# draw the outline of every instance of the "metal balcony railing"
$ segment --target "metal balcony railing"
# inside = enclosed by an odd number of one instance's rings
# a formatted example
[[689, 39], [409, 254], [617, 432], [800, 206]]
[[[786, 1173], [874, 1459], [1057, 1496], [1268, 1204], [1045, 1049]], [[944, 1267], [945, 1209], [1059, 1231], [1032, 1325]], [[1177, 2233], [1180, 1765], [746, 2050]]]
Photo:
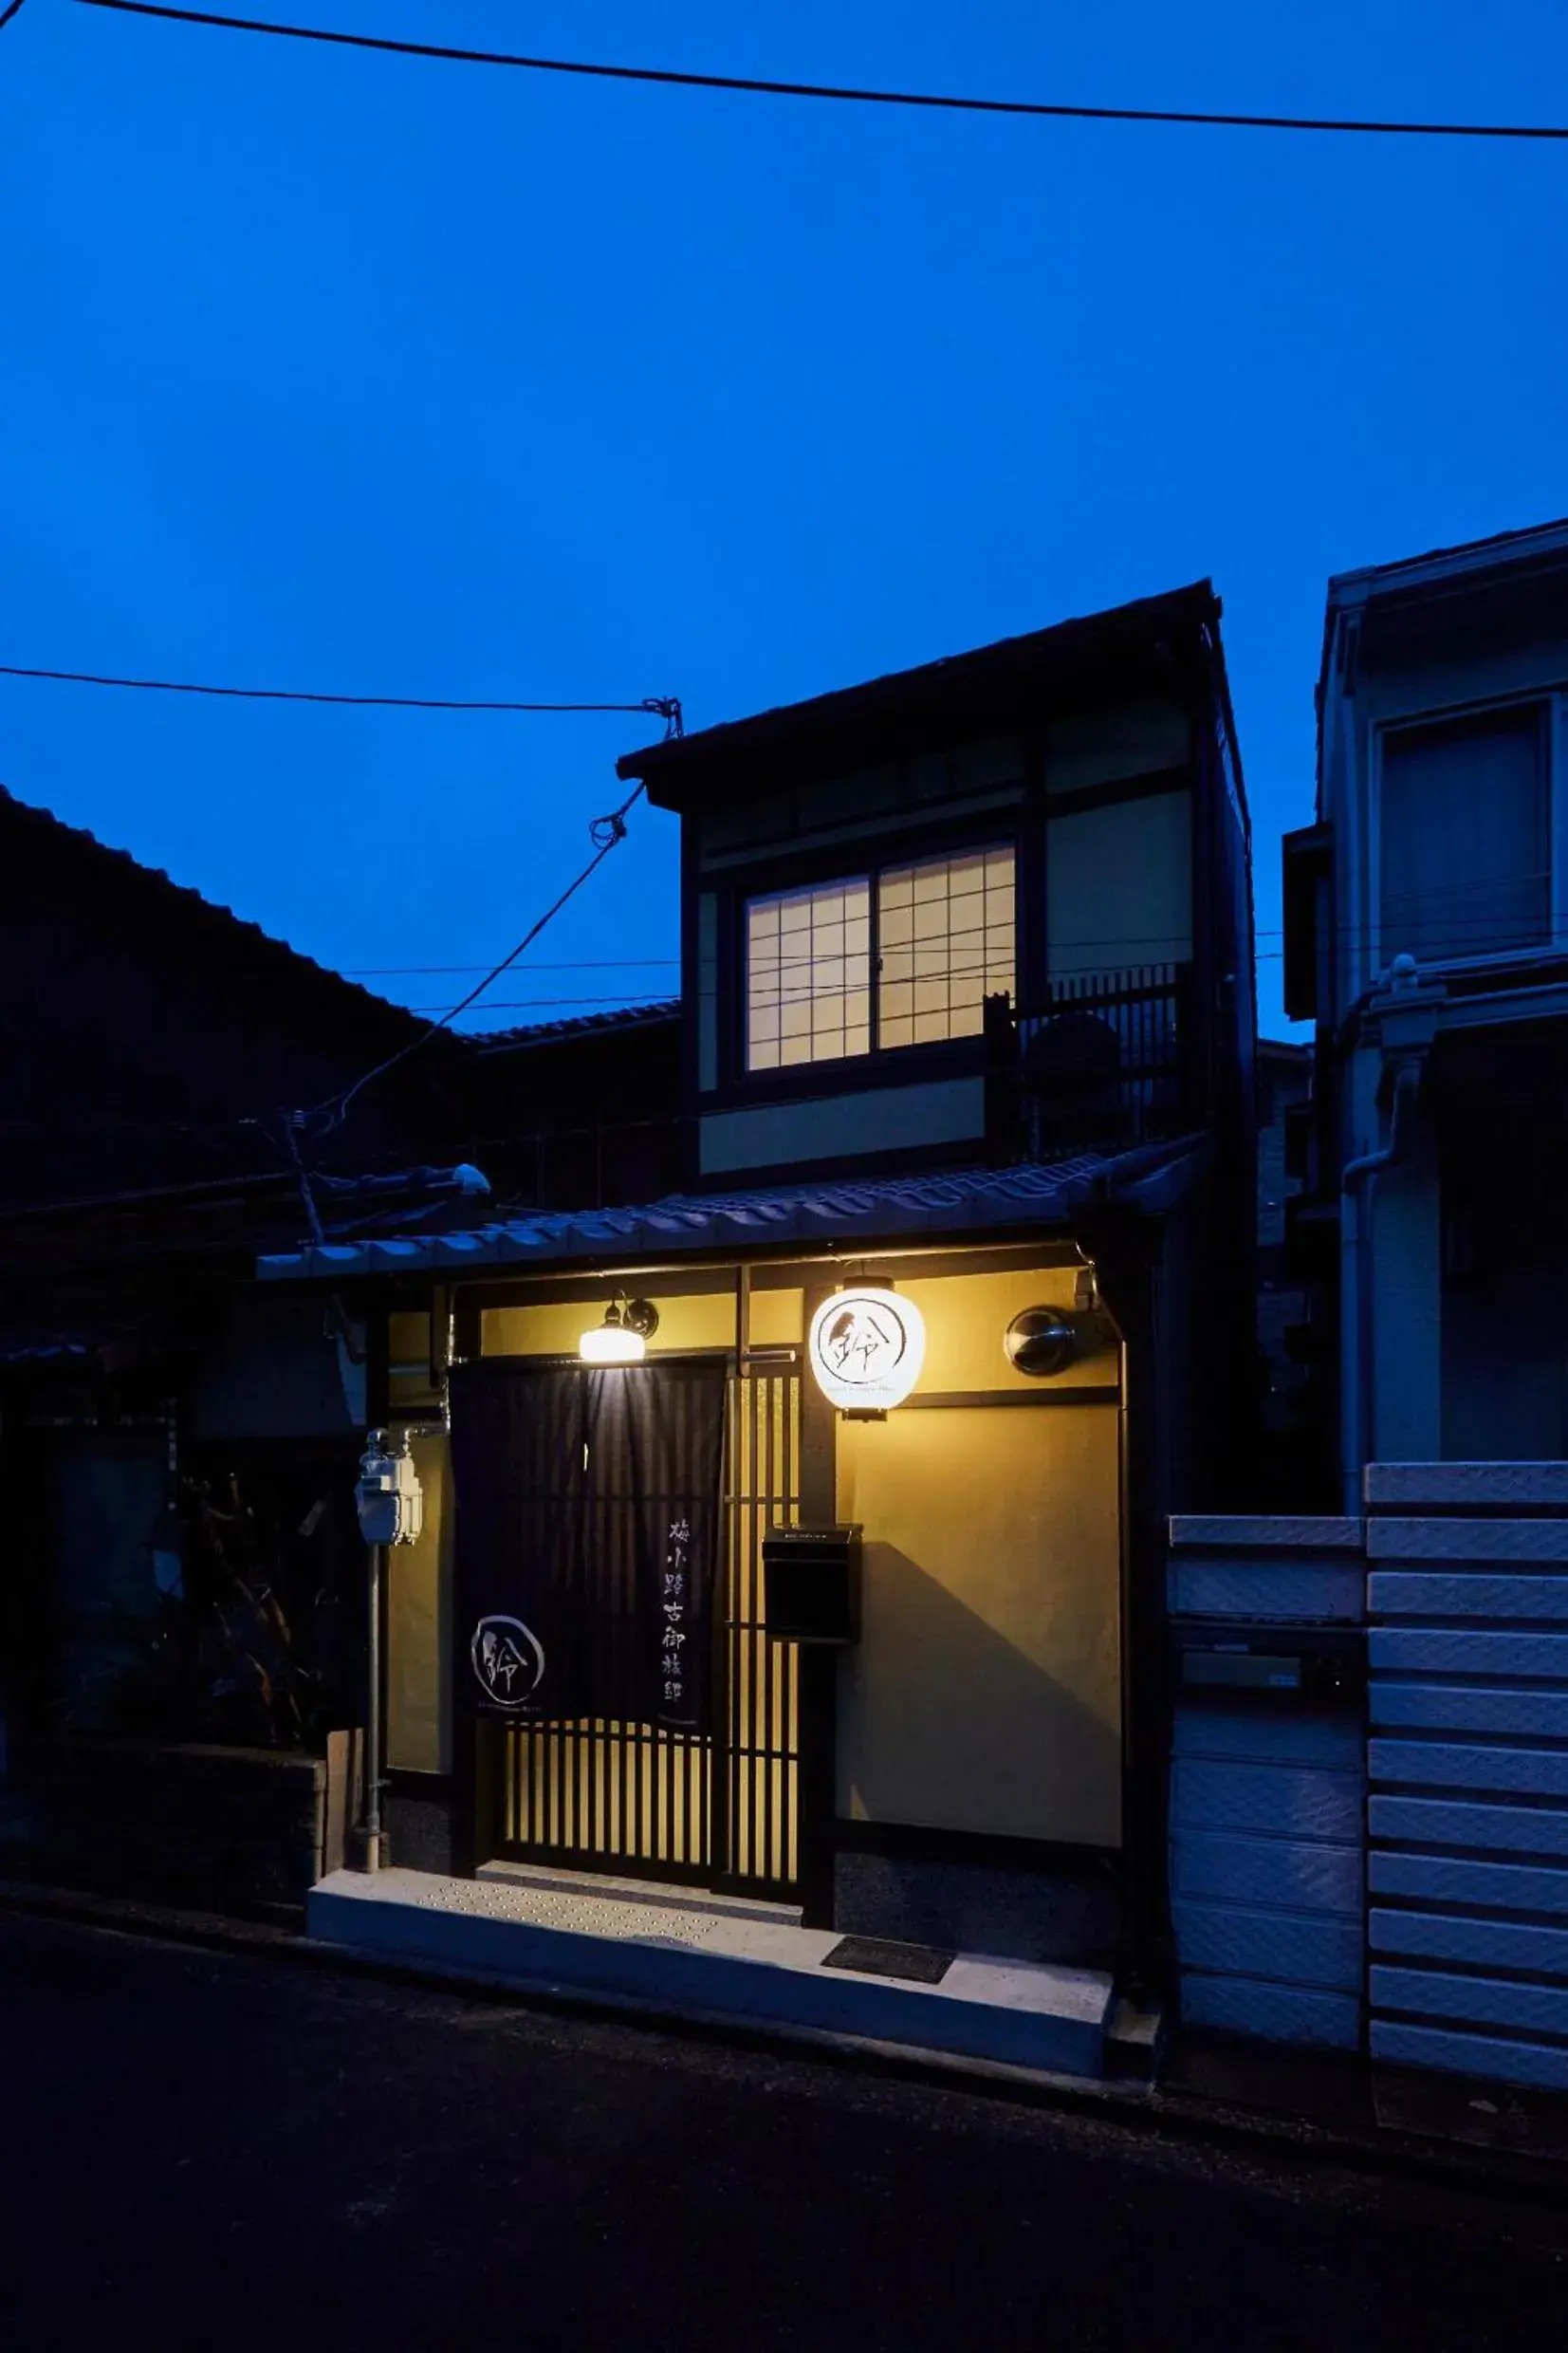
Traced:
[[1075, 975], [1050, 982], [1037, 999], [988, 998], [986, 1006], [987, 1146], [994, 1159], [1054, 1159], [1080, 1150], [1122, 1150], [1172, 1138], [1203, 1125], [1209, 1113], [1191, 964], [1167, 963]]

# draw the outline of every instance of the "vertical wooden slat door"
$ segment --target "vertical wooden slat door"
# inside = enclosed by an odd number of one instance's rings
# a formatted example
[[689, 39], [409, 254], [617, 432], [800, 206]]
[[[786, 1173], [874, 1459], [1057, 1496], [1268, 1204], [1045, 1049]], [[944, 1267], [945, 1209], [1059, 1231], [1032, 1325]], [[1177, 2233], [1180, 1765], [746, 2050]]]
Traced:
[[[768, 1640], [763, 1621], [762, 1542], [769, 1526], [799, 1519], [799, 1374], [789, 1365], [729, 1380], [725, 1455], [724, 1549], [714, 1618], [712, 1731], [702, 1735], [614, 1716], [508, 1725], [500, 1743], [502, 1853], [518, 1859], [670, 1881], [781, 1891], [792, 1887], [798, 1872], [798, 1713], [794, 1651]], [[610, 1554], [620, 1539], [612, 1518], [630, 1499], [600, 1497], [588, 1543]]]

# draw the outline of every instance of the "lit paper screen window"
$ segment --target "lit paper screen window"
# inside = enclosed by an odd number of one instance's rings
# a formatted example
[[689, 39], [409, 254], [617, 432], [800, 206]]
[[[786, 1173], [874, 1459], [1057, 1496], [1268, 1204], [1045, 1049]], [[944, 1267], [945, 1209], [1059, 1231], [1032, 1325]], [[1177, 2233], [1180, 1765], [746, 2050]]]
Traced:
[[974, 1035], [982, 1031], [984, 996], [1015, 990], [1015, 858], [1011, 848], [995, 848], [884, 871], [878, 878], [878, 1042], [885, 1048]]
[[750, 900], [747, 907], [747, 1068], [762, 1070], [864, 1054], [870, 1049], [870, 884], [861, 879]]

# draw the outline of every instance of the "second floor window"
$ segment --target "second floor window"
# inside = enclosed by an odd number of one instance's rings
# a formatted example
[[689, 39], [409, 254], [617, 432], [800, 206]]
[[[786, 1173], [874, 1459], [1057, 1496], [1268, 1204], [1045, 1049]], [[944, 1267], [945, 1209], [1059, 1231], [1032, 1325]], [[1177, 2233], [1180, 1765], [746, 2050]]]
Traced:
[[878, 1045], [889, 1047], [980, 1034], [985, 995], [1015, 991], [1015, 859], [1011, 848], [996, 848], [885, 870], [877, 880]]
[[764, 1070], [866, 1053], [870, 1046], [870, 885], [863, 878], [750, 900], [747, 912], [747, 1069]]
[[1379, 787], [1379, 945], [1382, 961], [1408, 952], [1422, 962], [1500, 954], [1549, 943], [1553, 936], [1550, 810], [1544, 713], [1541, 705], [1522, 705], [1433, 725], [1390, 729], [1382, 736]]
[[878, 873], [750, 899], [746, 908], [747, 1069], [763, 1071], [981, 1034], [985, 995], [1014, 991], [1016, 975], [1015, 853], [1008, 845], [883, 869]]

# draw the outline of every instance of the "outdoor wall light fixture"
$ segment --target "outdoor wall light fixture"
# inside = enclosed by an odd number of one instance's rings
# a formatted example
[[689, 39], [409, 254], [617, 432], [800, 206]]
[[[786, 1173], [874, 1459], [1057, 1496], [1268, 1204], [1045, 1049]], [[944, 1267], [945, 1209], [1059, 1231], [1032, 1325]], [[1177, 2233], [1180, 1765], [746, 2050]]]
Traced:
[[861, 1286], [836, 1292], [821, 1303], [812, 1318], [807, 1353], [818, 1386], [832, 1403], [851, 1415], [880, 1415], [904, 1401], [916, 1382], [924, 1358], [926, 1338], [923, 1317], [913, 1302], [881, 1286]]
[[658, 1312], [649, 1300], [627, 1300], [623, 1292], [616, 1291], [600, 1325], [583, 1332], [580, 1341], [580, 1359], [586, 1363], [600, 1365], [629, 1365], [642, 1362], [646, 1356], [646, 1343], [658, 1328]]
[[1003, 1339], [1007, 1361], [1017, 1372], [1034, 1378], [1046, 1378], [1063, 1371], [1079, 1350], [1079, 1333], [1071, 1314], [1052, 1306], [1037, 1306], [1024, 1310], [1012, 1319]]

